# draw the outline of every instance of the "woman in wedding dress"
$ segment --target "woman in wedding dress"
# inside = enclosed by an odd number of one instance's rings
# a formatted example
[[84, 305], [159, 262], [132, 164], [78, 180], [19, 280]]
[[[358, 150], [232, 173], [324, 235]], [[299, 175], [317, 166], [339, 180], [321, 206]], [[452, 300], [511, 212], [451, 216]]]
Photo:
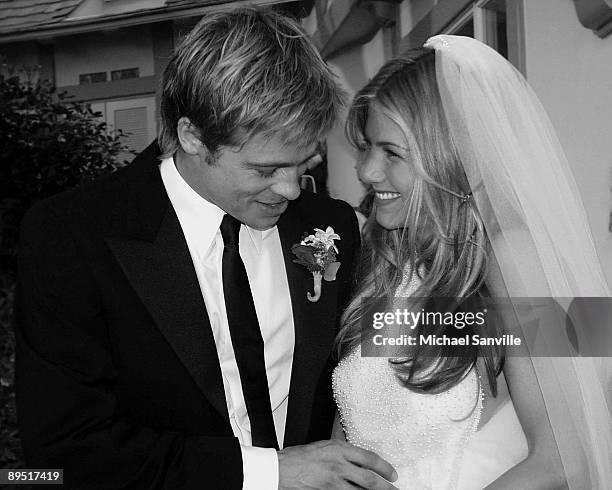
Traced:
[[[348, 116], [347, 135], [360, 152], [359, 177], [375, 195], [373, 209], [364, 231], [364, 249], [355, 296], [344, 315], [337, 343], [340, 361], [332, 377], [339, 416], [334, 435], [379, 454], [397, 469], [399, 489], [562, 488], [610, 488], [612, 477], [612, 424], [609, 407], [610, 368], [606, 358], [581, 357], [566, 335], [564, 317], [533, 332], [533, 323], [515, 313], [504, 313], [504, 334], [511, 330], [523, 338], [537, 336], [539, 350], [531, 356], [526, 342], [510, 357], [499, 347], [475, 346], [459, 355], [444, 347], [411, 347], [399, 357], [362, 357], [361, 323], [375, 300], [387, 299], [390, 312], [394, 297], [428, 298], [488, 296], [505, 299], [515, 306], [527, 298], [609, 297], [610, 293], [599, 264], [576, 185], [547, 116], [523, 77], [495, 51], [471, 38], [437, 35], [420, 48], [387, 63], [355, 98]], [[491, 336], [490, 324], [469, 332]]]

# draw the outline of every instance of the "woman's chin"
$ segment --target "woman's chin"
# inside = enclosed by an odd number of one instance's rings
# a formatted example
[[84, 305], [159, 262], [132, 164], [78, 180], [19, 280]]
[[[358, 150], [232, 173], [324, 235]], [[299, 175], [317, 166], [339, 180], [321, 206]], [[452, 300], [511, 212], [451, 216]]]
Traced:
[[375, 217], [378, 224], [385, 229], [390, 230], [398, 229], [403, 227], [403, 221], [399, 219], [395, 213], [382, 212], [378, 209]]

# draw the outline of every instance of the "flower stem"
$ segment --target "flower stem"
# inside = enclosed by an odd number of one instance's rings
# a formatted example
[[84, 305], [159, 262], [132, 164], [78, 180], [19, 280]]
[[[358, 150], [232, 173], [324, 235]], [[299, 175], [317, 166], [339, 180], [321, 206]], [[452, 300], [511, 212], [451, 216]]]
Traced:
[[322, 273], [323, 272], [318, 271], [312, 272], [313, 276], [314, 284], [314, 295], [307, 291], [307, 299], [312, 302], [317, 302], [321, 295]]

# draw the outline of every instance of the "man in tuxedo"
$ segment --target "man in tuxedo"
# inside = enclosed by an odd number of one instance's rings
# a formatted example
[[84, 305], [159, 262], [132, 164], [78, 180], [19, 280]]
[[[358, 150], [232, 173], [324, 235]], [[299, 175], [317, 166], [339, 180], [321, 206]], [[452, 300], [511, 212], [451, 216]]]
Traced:
[[[66, 488], [219, 489], [359, 488], [392, 489], [393, 468], [377, 456], [343, 442], [328, 441], [333, 418], [329, 362], [338, 316], [347, 297], [359, 237], [354, 213], [346, 203], [301, 192], [297, 181], [308, 165], [317, 161], [316, 146], [333, 125], [342, 100], [331, 73], [295, 23], [277, 14], [250, 9], [207, 15], [179, 45], [163, 76], [160, 138], [127, 167], [105, 178], [41, 202], [28, 213], [22, 225], [17, 298], [17, 397], [22, 441], [28, 467], [63, 468]], [[340, 235], [338, 259], [341, 263], [336, 280], [325, 283], [318, 302], [306, 299], [313, 282], [311, 272], [293, 262], [291, 246], [313, 230], [330, 226]]]

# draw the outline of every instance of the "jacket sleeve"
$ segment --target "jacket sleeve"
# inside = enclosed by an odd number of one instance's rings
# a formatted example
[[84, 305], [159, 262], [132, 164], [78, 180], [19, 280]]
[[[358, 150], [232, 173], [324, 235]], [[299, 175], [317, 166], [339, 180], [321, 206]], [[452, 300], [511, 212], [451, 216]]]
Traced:
[[69, 230], [48, 207], [40, 203], [26, 215], [21, 228], [15, 313], [17, 348], [16, 380], [19, 427], [27, 466], [38, 468], [64, 468], [64, 488], [89, 489], [241, 489], [243, 476], [240, 446], [236, 438], [193, 436], [179, 432], [157, 431], [130, 423], [119, 415], [113, 389], [118, 377], [108, 339], [108, 330], [93, 274]]

